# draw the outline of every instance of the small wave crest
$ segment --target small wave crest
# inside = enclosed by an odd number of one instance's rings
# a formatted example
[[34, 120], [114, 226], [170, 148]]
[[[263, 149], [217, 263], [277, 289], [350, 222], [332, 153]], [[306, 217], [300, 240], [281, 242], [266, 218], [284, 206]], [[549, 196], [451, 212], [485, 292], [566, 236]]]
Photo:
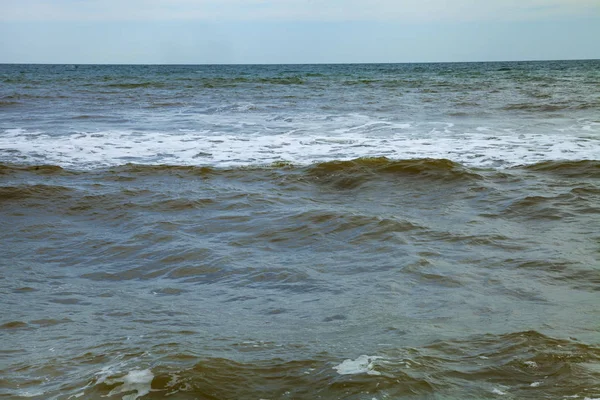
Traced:
[[391, 160], [384, 157], [376, 158], [363, 158], [347, 161], [335, 161], [320, 163], [310, 167], [307, 172], [309, 176], [313, 177], [319, 181], [335, 185], [340, 188], [354, 188], [370, 181], [375, 181], [384, 177], [393, 177], [416, 178], [420, 180], [455, 182], [482, 179], [480, 175], [457, 163], [446, 159], [427, 159]]
[[161, 88], [166, 85], [162, 82], [133, 82], [129, 83], [113, 83], [105, 85], [106, 87], [123, 89], [127, 89], [150, 88]]
[[538, 172], [543, 172], [562, 176], [572, 178], [600, 178], [600, 160], [581, 160], [577, 161], [546, 161], [527, 166], [526, 169]]
[[[260, 358], [240, 360], [213, 357], [203, 358], [187, 352], [164, 352], [151, 369], [136, 368], [132, 366], [105, 367], [94, 376], [85, 387], [72, 390], [72, 397], [97, 398], [125, 395], [121, 399], [134, 400], [149, 395], [154, 398], [247, 398], [251, 399], [292, 398], [313, 398], [316, 392], [322, 399], [363, 398], [366, 392], [370, 398], [438, 397], [443, 398], [462, 398], [470, 396], [487, 399], [490, 393], [515, 398], [592, 398], [599, 391], [597, 366], [600, 359], [599, 348], [572, 340], [551, 338], [535, 331], [525, 331], [498, 335], [484, 334], [462, 339], [440, 340], [421, 347], [394, 347], [380, 346], [379, 356], [362, 355], [340, 361], [341, 357], [323, 352], [310, 356], [288, 360], [281, 358]], [[265, 348], [276, 346], [283, 354], [288, 348], [272, 342], [251, 342]], [[242, 348], [251, 343], [244, 341]]]
[[55, 199], [67, 196], [72, 190], [69, 188], [62, 186], [45, 185], [37, 184], [39, 185], [21, 186], [4, 186], [0, 187], [0, 202], [13, 201], [18, 201], [31, 198], [37, 198], [46, 200], [54, 198]]
[[0, 175], [8, 175], [16, 173], [23, 173], [21, 172], [31, 173], [39, 175], [45, 175], [62, 174], [67, 172], [62, 167], [55, 165], [27, 165], [5, 164], [0, 164]]

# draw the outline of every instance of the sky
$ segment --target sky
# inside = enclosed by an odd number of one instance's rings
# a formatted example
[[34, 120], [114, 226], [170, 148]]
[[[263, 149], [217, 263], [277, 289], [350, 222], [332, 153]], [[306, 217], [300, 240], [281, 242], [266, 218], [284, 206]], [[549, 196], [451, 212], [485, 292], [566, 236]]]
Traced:
[[0, 63], [73, 63], [180, 64], [340, 63], [494, 61], [521, 60], [600, 59], [600, 0], [0, 0]]

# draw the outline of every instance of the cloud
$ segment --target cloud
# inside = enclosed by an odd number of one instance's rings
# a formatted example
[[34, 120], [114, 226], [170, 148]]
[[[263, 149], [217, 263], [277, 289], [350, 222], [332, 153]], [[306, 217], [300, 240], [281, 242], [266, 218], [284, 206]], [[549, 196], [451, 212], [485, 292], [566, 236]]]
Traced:
[[0, 0], [1, 13], [0, 20], [7, 21], [162, 21], [184, 20], [217, 21], [397, 21], [405, 22], [499, 20], [509, 21], [549, 19], [553, 18], [587, 16], [600, 16], [600, 1], [594, 0], [397, 0], [190, 0]]

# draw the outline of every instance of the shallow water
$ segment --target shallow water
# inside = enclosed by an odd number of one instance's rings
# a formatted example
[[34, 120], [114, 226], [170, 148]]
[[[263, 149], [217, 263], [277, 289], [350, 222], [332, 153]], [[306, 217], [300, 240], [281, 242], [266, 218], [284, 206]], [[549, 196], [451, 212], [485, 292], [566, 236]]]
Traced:
[[0, 66], [0, 251], [0, 292], [4, 306], [0, 326], [0, 397], [51, 399], [316, 399], [492, 399], [600, 398], [600, 122], [598, 118], [598, 61], [580, 62], [342, 66]]

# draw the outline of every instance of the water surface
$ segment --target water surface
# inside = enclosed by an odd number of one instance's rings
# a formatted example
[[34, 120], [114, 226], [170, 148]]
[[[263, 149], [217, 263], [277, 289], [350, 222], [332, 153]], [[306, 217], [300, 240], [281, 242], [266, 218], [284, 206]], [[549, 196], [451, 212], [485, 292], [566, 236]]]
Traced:
[[0, 291], [3, 307], [0, 324], [0, 397], [50, 399], [495, 399], [600, 398], [600, 66], [599, 61], [517, 63], [235, 66], [74, 66], [0, 65]]

